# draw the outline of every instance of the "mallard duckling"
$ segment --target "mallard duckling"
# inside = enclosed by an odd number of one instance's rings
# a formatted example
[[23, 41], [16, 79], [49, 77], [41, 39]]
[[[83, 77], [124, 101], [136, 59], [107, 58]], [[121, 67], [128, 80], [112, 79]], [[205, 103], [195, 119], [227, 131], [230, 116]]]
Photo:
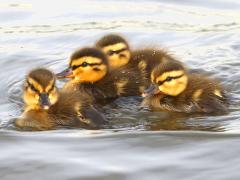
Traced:
[[155, 67], [160, 64], [163, 63], [170, 61], [178, 61], [170, 55], [165, 50], [161, 49], [152, 49], [148, 48], [144, 49], [140, 49], [133, 51], [131, 51], [130, 47], [126, 40], [122, 37], [120, 35], [114, 34], [108, 34], [110, 35], [106, 35], [96, 42], [96, 47], [97, 47], [101, 48], [106, 55], [107, 55], [111, 69], [116, 69], [121, 67], [126, 66], [130, 67], [134, 69], [137, 69], [145, 73], [149, 83], [150, 81], [150, 74]]
[[25, 104], [25, 108], [22, 116], [15, 121], [15, 125], [23, 129], [40, 130], [48, 130], [55, 129], [59, 126], [72, 127], [81, 127], [85, 128], [94, 129], [99, 127], [106, 122], [104, 118], [91, 104], [91, 99], [82, 94], [75, 92], [70, 93], [63, 91], [57, 89], [55, 85], [55, 75], [50, 71], [46, 69], [42, 68], [37, 69], [33, 70], [27, 75], [26, 80], [24, 84], [24, 90], [23, 97]]
[[146, 96], [143, 102], [143, 105], [146, 105], [153, 109], [159, 109], [164, 111], [168, 111], [188, 113], [218, 113], [227, 112], [227, 99], [224, 90], [219, 83], [215, 80], [210, 79], [200, 74], [192, 74], [188, 73], [185, 67], [181, 63], [174, 61], [157, 66], [152, 72], [151, 75], [152, 86], [148, 89], [147, 89], [143, 95]]
[[97, 102], [105, 101], [107, 99], [114, 99], [121, 96], [133, 96], [140, 95], [146, 87], [145, 82], [146, 84], [145, 74], [141, 74], [143, 73], [130, 68], [121, 68], [121, 70], [114, 71], [109, 71], [108, 61], [106, 56], [100, 49], [96, 48], [88, 48], [88, 47], [76, 51], [72, 55], [70, 59], [69, 68], [56, 76], [60, 78], [73, 78], [69, 82], [64, 85], [63, 89], [72, 91], [73, 89], [77, 90], [81, 92], [86, 92], [93, 96]]

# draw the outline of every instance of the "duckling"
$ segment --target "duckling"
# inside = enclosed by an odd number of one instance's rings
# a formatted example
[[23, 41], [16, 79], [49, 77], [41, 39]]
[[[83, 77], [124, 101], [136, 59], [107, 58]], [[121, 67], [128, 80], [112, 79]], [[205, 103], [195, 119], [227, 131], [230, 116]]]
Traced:
[[20, 128], [28, 130], [48, 130], [55, 129], [59, 126], [68, 127], [81, 127], [91, 129], [99, 128], [103, 124], [106, 122], [105, 118], [91, 105], [92, 101], [90, 98], [83, 94], [80, 94], [76, 92], [70, 93], [66, 91], [58, 90], [55, 84], [56, 78], [54, 74], [50, 71], [46, 69], [42, 68], [38, 68], [31, 71], [27, 76], [24, 84], [23, 97], [25, 104], [25, 108], [23, 113], [21, 117], [15, 120], [15, 125]]
[[174, 61], [165, 63], [155, 67], [151, 74], [151, 80], [153, 84], [147, 89], [143, 95], [145, 98], [142, 104], [148, 106], [153, 109], [159, 109], [165, 111], [179, 112], [188, 113], [220, 113], [227, 112], [228, 99], [224, 90], [220, 83], [201, 74], [195, 73], [190, 74], [187, 70], [181, 63]]
[[106, 102], [105, 100], [109, 99], [115, 99], [121, 96], [139, 96], [143, 92], [146, 87], [146, 81], [145, 74], [139, 71], [129, 68], [119, 68], [122, 70], [115, 70], [109, 71], [108, 59], [104, 53], [100, 49], [93, 47], [87, 47], [76, 51], [73, 53], [70, 59], [69, 68], [58, 74], [57, 73], [58, 78], [73, 78], [64, 85], [63, 89], [73, 91], [71, 90], [75, 90], [81, 92], [86, 92], [95, 99], [97, 103]]
[[133, 51], [131, 51], [130, 47], [126, 40], [122, 37], [120, 35], [114, 34], [110, 34], [103, 36], [101, 39], [96, 42], [96, 47], [97, 47], [101, 48], [108, 58], [110, 67], [112, 69], [116, 69], [121, 67], [126, 66], [133, 68], [137, 68], [145, 73], [147, 73], [147, 77], [150, 83], [150, 74], [154, 67], [158, 65], [159, 64], [170, 61], [178, 61], [169, 54], [165, 50], [161, 49], [152, 49], [148, 48], [144, 49], [140, 49]]

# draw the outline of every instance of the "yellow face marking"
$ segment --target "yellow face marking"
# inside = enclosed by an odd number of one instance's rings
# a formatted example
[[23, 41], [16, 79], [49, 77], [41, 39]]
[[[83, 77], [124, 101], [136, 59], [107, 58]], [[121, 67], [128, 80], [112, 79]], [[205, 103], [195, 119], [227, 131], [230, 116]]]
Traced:
[[[82, 64], [85, 62], [89, 64], [91, 64], [84, 67], [82, 66], [80, 66], [72, 71], [73, 72], [74, 80], [75, 83], [79, 83], [87, 82], [92, 83], [96, 82], [100, 80], [106, 75], [107, 71], [107, 65], [103, 64], [101, 59], [94, 57], [86, 56], [81, 58], [80, 58], [73, 61], [71, 65], [73, 68], [73, 66], [77, 66]], [[96, 65], [93, 65], [94, 64]]]
[[127, 48], [126, 44], [124, 43], [118, 43], [116, 44], [110, 45], [103, 47], [103, 52], [106, 53], [111, 50], [113, 51], [117, 51], [121, 49]]
[[121, 54], [126, 56], [122, 57], [119, 56], [121, 55], [115, 54], [112, 56], [108, 57], [108, 61], [110, 69], [114, 69], [119, 68], [127, 64], [128, 64], [128, 63], [130, 59], [130, 52], [128, 51], [124, 51], [126, 52], [122, 52]]
[[[167, 77], [176, 77], [184, 74], [184, 71], [180, 70], [175, 70], [177, 71], [171, 71], [163, 73], [161, 76], [157, 77], [155, 82], [158, 83], [159, 81], [163, 81], [167, 79]], [[151, 78], [154, 80], [153, 74]]]
[[199, 101], [200, 99], [201, 94], [202, 96], [203, 90], [201, 89], [196, 90], [193, 94], [192, 97], [195, 101]]
[[[36, 94], [31, 93], [28, 91], [24, 91], [23, 97], [26, 107], [25, 106], [25, 111], [27, 111], [33, 109], [41, 109], [41, 106], [39, 100], [40, 96], [35, 93]], [[49, 95], [48, 97], [49, 97], [50, 104], [52, 105], [56, 103], [58, 99], [58, 94], [57, 90], [53, 90]]]
[[221, 90], [215, 89], [214, 93], [217, 97], [218, 96], [222, 98], [223, 97], [221, 92], [219, 91]]
[[94, 57], [88, 56], [84, 56], [86, 57], [82, 57], [78, 59], [74, 59], [72, 62], [71, 66], [81, 65], [83, 62], [86, 62], [90, 64], [96, 63], [100, 63], [103, 61], [101, 59]]
[[[33, 79], [29, 77], [28, 79], [29, 83], [33, 85], [39, 92], [38, 94], [38, 92], [33, 91], [31, 88], [24, 89], [23, 97], [25, 104], [25, 111], [27, 111], [33, 109], [41, 109], [40, 100], [39, 102], [40, 98], [39, 93], [42, 93], [46, 93], [51, 89], [54, 84], [54, 79], [51, 81], [45, 89], [43, 89], [41, 85]], [[58, 93], [56, 87], [54, 87], [54, 89], [50, 92], [49, 93], [48, 97], [51, 105], [55, 104], [57, 102], [58, 98]], [[28, 87], [28, 84], [24, 85]]]
[[164, 93], [171, 96], [176, 96], [183, 92], [186, 88], [188, 81], [188, 80], [187, 76], [182, 76], [181, 78], [170, 81], [172, 82], [167, 82], [163, 83], [160, 87], [159, 85], [159, 90]]
[[[128, 49], [126, 44], [122, 43], [118, 43], [116, 44], [107, 46], [102, 49], [104, 53], [108, 56], [108, 60], [110, 69], [115, 69], [123, 66], [127, 64], [128, 64], [131, 54], [130, 56], [130, 51]], [[116, 53], [112, 53], [110, 52], [120, 51], [118, 50], [123, 50], [123, 51]]]
[[[179, 70], [177, 71], [171, 71], [163, 73], [163, 74], [156, 78], [155, 83], [159, 84], [159, 90], [163, 93], [172, 96], [176, 96], [183, 92], [186, 88], [188, 83], [188, 79], [187, 75], [185, 75], [184, 71]], [[170, 77], [170, 79], [168, 82], [167, 78]]]
[[[28, 87], [28, 88], [24, 88], [23, 97], [26, 107], [25, 106], [25, 111], [28, 111], [30, 109], [40, 109], [39, 100], [39, 94], [30, 88], [29, 88], [29, 84], [28, 86], [27, 82], [25, 86]], [[34, 88], [38, 90], [40, 93], [43, 92], [43, 89], [41, 85], [33, 79], [29, 77], [28, 77], [27, 81], [33, 86], [34, 86]]]
[[54, 80], [53, 78], [49, 83], [47, 87], [45, 88], [45, 92], [49, 92], [49, 91], [52, 87], [53, 86], [55, 81]]
[[117, 90], [117, 94], [120, 95], [123, 93], [124, 93], [126, 86], [126, 85], [128, 82], [128, 80], [121, 80], [115, 83]]
[[30, 84], [32, 84], [41, 94], [43, 92], [43, 88], [42, 87], [38, 82], [33, 79], [29, 77], [28, 80]]
[[39, 95], [32, 91], [26, 90], [24, 90], [23, 97], [24, 101], [26, 105], [26, 107], [32, 107], [29, 109], [33, 108], [31, 109], [40, 109], [39, 100]]
[[79, 68], [75, 71], [73, 71], [74, 75], [74, 80], [77, 82], [88, 82], [92, 83], [96, 82], [100, 80], [106, 75], [107, 71], [107, 67], [104, 65], [99, 65], [101, 66], [96, 66], [100, 69], [99, 71], [95, 71], [91, 68], [90, 67], [88, 68]]
[[50, 92], [49, 96], [49, 100], [51, 104], [52, 105], [56, 103], [58, 99], [59, 95], [55, 87], [53, 90], [53, 91]]

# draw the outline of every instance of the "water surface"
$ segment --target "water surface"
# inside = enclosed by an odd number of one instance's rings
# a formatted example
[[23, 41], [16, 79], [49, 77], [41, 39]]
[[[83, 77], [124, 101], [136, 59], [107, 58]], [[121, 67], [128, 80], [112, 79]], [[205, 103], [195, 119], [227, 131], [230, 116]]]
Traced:
[[61, 130], [45, 132], [20, 132], [3, 128], [0, 132], [0, 142], [1, 146], [0, 155], [0, 179], [138, 179], [219, 179], [239, 179], [240, 175], [238, 171], [239, 167], [240, 117], [240, 80], [240, 2], [233, 0], [192, 1], [188, 0], [179, 2], [174, 0], [168, 1], [145, 0], [137, 1], [115, 1], [111, 0], [101, 1], [79, 1], [71, 0], [55, 1], [14, 1], [0, 0], [0, 64], [1, 70], [0, 77], [0, 124], [4, 125], [11, 119], [20, 115], [22, 110], [21, 90], [25, 75], [33, 68], [41, 66], [58, 72], [66, 66], [71, 52], [79, 47], [93, 45], [96, 40], [106, 33], [113, 32], [121, 33], [128, 39], [132, 49], [143, 47], [162, 47], [168, 50], [177, 58], [181, 60], [194, 69], [203, 69], [216, 78], [221, 79], [223, 83], [229, 90], [234, 103], [230, 108], [230, 113], [222, 116], [199, 116], [191, 115], [187, 117], [179, 114], [170, 115], [159, 112], [150, 112], [139, 107], [140, 98], [121, 98], [104, 108], [107, 116], [113, 124], [113, 129], [95, 131], [77, 130]]

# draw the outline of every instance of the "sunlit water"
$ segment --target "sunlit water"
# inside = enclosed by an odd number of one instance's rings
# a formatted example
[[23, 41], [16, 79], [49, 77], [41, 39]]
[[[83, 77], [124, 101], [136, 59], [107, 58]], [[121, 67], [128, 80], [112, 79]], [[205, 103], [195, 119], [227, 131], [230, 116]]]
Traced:
[[62, 70], [68, 63], [67, 59], [73, 50], [79, 47], [93, 45], [96, 40], [108, 32], [118, 32], [125, 36], [133, 49], [140, 47], [162, 47], [167, 49], [177, 58], [183, 61], [192, 69], [201, 69], [206, 71], [212, 76], [222, 80], [223, 84], [229, 89], [233, 104], [230, 108], [230, 113], [222, 116], [202, 116], [174, 114], [170, 115], [159, 112], [151, 112], [139, 106], [141, 99], [135, 97], [119, 99], [113, 103], [104, 107], [104, 112], [111, 121], [112, 129], [89, 131], [79, 129], [42, 132], [22, 132], [4, 129], [0, 130], [0, 179], [125, 179], [233, 179], [239, 179], [240, 158], [238, 158], [240, 149], [240, 81], [240, 4], [237, 0], [185, 1], [118, 1], [109, 0], [105, 1], [78, 1], [74, 0], [50, 1], [16, 1], [0, 0], [0, 64], [1, 70], [0, 77], [0, 124], [4, 126], [11, 119], [21, 114], [23, 104], [21, 99], [22, 85], [26, 73], [33, 68], [41, 66], [49, 68], [55, 72]]

